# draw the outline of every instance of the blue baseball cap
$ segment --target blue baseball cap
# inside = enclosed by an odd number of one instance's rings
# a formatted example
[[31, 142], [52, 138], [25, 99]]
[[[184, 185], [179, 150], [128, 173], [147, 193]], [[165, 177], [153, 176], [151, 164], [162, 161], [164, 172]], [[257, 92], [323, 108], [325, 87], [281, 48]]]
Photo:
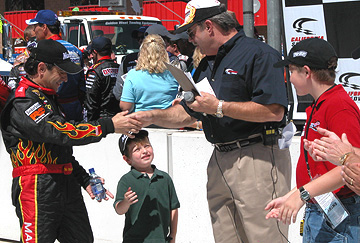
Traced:
[[58, 19], [58, 16], [51, 10], [40, 10], [33, 19], [29, 19], [25, 21], [27, 25], [32, 25], [40, 23], [43, 24], [51, 25], [55, 25]]
[[138, 37], [138, 33], [143, 33], [143, 35], [149, 26], [142, 26], [140, 27], [139, 28], [139, 29], [134, 30], [131, 35], [133, 39], [137, 39]]
[[87, 49], [89, 48], [90, 51], [94, 50], [98, 51], [111, 50], [112, 44], [111, 40], [109, 38], [102, 36], [95, 38], [91, 43]]
[[153, 24], [147, 28], [145, 32], [145, 36], [149, 35], [150, 34], [155, 34], [159, 35], [163, 37], [164, 36], [170, 38], [170, 39], [173, 38], [173, 34], [170, 33], [166, 28], [166, 27], [161, 24]]

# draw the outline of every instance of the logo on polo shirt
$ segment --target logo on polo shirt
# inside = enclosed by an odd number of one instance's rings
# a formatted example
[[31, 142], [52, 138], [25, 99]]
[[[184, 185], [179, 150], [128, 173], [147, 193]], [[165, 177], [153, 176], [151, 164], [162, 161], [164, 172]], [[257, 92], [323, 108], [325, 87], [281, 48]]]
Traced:
[[234, 69], [225, 69], [225, 74], [236, 75], [238, 74], [238, 72], [233, 70]]
[[310, 123], [309, 129], [310, 128], [316, 132], [317, 132], [317, 129], [320, 125], [320, 121], [318, 121]]

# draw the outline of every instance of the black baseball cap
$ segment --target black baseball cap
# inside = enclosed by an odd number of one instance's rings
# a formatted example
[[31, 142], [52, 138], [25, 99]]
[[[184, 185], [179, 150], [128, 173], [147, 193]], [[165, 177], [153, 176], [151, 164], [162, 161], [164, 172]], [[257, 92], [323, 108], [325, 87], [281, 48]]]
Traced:
[[192, 0], [187, 3], [185, 10], [185, 21], [178, 29], [173, 32], [177, 34], [185, 31], [192, 26], [197, 23], [201, 21], [205, 20], [214, 16], [222, 13], [226, 11], [226, 7], [216, 0]]
[[330, 43], [322, 39], [316, 38], [310, 38], [301, 41], [296, 44], [290, 51], [288, 56], [283, 60], [272, 65], [276, 68], [287, 66], [290, 64], [293, 64], [302, 66], [306, 65], [311, 68], [318, 69], [329, 69], [329, 60], [333, 57], [338, 57], [334, 49]]
[[84, 70], [80, 65], [75, 64], [71, 60], [71, 56], [67, 50], [63, 45], [56, 41], [48, 39], [38, 41], [31, 49], [30, 57], [34, 58], [34, 59], [44, 63], [53, 64], [59, 68], [67, 73], [72, 74], [76, 74]]
[[[127, 136], [129, 135], [122, 134], [119, 139], [119, 145], [120, 151], [124, 156], [126, 149], [126, 147], [129, 141], [133, 140]], [[144, 130], [140, 130], [139, 133], [130, 133], [136, 137], [134, 138], [143, 138], [148, 137], [148, 131]]]
[[91, 42], [90, 46], [90, 50], [102, 51], [107, 50], [111, 50], [112, 44], [111, 40], [110, 39], [103, 36], [101, 36], [96, 38]]

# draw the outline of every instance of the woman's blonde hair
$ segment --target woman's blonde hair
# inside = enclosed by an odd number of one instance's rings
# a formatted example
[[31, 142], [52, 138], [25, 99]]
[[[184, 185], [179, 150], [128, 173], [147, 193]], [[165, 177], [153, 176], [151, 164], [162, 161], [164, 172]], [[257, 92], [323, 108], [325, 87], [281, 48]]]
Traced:
[[200, 62], [205, 55], [206, 54], [203, 54], [198, 46], [196, 46], [196, 47], [193, 54], [192, 59], [193, 57], [193, 64], [194, 68], [197, 68]]
[[164, 40], [158, 35], [154, 34], [150, 34], [145, 37], [140, 48], [140, 50], [136, 67], [136, 70], [146, 70], [150, 73], [163, 73], [167, 69], [164, 63], [165, 62], [169, 63], [169, 57], [166, 48]]

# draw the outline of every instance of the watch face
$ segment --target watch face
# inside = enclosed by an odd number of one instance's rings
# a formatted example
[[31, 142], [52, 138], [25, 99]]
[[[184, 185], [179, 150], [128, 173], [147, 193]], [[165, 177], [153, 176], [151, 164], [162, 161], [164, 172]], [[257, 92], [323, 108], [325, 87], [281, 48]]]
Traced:
[[218, 112], [214, 114], [217, 116], [215, 117], [222, 118], [223, 117], [223, 113], [219, 112]]
[[303, 191], [302, 191], [300, 195], [302, 200], [307, 201], [311, 198], [310, 197], [309, 193], [305, 190]]

